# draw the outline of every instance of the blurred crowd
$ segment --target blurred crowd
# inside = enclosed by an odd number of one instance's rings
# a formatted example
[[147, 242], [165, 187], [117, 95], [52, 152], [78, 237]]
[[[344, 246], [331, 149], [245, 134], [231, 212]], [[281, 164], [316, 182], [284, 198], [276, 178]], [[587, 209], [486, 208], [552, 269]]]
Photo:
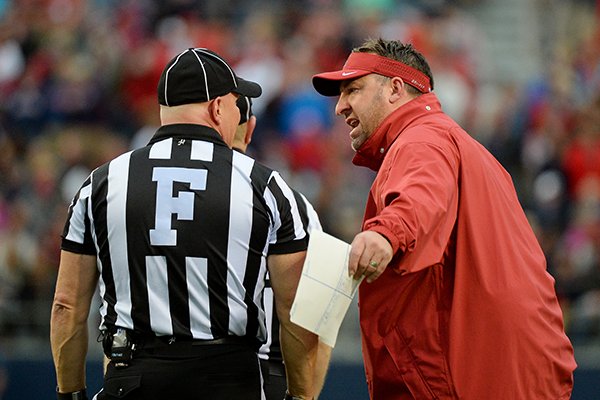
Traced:
[[[240, 76], [260, 82], [265, 93], [254, 103], [258, 121], [251, 154], [278, 170], [314, 203], [326, 231], [349, 241], [360, 227], [364, 203], [374, 173], [352, 166], [347, 125], [333, 114], [334, 100], [317, 95], [309, 80], [314, 73], [339, 68], [350, 50], [368, 37], [392, 38], [413, 43], [429, 60], [442, 107], [498, 158], [511, 174], [524, 207], [544, 249], [565, 314], [567, 330], [575, 344], [600, 343], [600, 7], [596, 1], [572, 1], [530, 0], [541, 10], [552, 6], [568, 8], [563, 31], [543, 21], [541, 33], [537, 39], [542, 68], [527, 79], [504, 79], [485, 70], [484, 49], [489, 39], [470, 11], [486, 2], [462, 0], [305, 0], [272, 2], [264, 0], [0, 0], [0, 341], [22, 336], [47, 341], [50, 309], [60, 250], [60, 238], [70, 199], [93, 168], [123, 152], [145, 145], [159, 124], [156, 86], [164, 64], [175, 54], [188, 47], [209, 47], [229, 59]], [[517, 64], [521, 61], [512, 54], [501, 54], [505, 58]]]

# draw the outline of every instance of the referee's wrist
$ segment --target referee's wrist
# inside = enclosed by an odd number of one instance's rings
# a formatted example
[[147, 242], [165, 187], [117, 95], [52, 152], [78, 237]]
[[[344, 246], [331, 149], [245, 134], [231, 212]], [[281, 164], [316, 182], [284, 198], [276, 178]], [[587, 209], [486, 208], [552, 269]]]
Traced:
[[76, 391], [72, 392], [64, 393], [59, 392], [58, 386], [56, 390], [57, 400], [88, 400], [86, 390], [86, 388]]
[[[286, 391], [285, 395], [284, 400], [308, 400], [304, 397], [296, 396], [290, 394], [289, 391], [286, 390]], [[314, 396], [313, 398], [310, 399], [314, 399]]]

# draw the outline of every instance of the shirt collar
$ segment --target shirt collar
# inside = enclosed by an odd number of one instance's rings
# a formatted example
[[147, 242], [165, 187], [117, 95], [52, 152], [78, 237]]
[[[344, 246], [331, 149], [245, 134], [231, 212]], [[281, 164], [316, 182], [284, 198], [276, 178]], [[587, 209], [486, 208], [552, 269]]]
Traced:
[[428, 93], [419, 96], [398, 108], [385, 118], [379, 126], [357, 151], [352, 161], [354, 165], [367, 167], [375, 171], [378, 171], [391, 145], [402, 132], [418, 118], [422, 116], [426, 113], [442, 112], [441, 106], [438, 99], [434, 93]]
[[210, 127], [202, 125], [192, 124], [172, 124], [161, 126], [154, 135], [148, 144], [153, 144], [161, 140], [168, 138], [198, 140], [203, 140], [226, 146], [227, 146], [217, 131]]

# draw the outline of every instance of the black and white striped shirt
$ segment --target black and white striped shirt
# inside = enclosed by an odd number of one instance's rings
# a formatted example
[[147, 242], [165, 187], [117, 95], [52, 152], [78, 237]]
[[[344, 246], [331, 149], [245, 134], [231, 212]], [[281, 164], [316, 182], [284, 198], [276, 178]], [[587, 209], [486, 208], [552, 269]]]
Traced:
[[176, 124], [161, 127], [147, 146], [122, 155], [93, 171], [72, 202], [63, 235], [62, 249], [73, 252], [96, 255], [100, 272], [101, 318], [100, 329], [119, 327], [130, 329], [139, 333], [208, 339], [234, 335], [266, 342], [266, 321], [262, 298], [265, 284], [267, 254], [291, 253], [307, 249], [306, 234], [296, 197], [278, 173], [227, 147], [215, 130], [199, 125]]
[[[269, 278], [267, 282], [264, 293], [264, 301], [267, 318], [267, 325], [268, 331], [267, 342], [262, 345], [259, 350], [259, 357], [263, 360], [267, 360], [283, 362], [279, 338], [279, 321], [275, 309], [275, 301]], [[307, 236], [314, 230], [322, 231], [322, 227], [318, 215], [306, 197], [300, 193], [292, 189], [299, 209], [303, 226]]]

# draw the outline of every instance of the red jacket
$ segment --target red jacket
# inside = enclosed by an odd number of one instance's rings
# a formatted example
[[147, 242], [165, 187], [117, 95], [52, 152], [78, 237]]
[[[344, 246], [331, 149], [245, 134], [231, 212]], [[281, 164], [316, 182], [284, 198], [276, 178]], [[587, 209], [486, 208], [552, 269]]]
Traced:
[[544, 255], [520, 205], [510, 175], [488, 151], [443, 113], [435, 94], [428, 93], [404, 105], [390, 115], [358, 151], [353, 162], [378, 172], [369, 194], [362, 229], [379, 232], [392, 243], [395, 256], [382, 276], [374, 282], [361, 284], [359, 290], [359, 309], [366, 374], [371, 398], [378, 400], [411, 399], [526, 400], [569, 399], [572, 388], [572, 373], [576, 366], [571, 343], [564, 332], [562, 314], [555, 293], [553, 278], [547, 273]]

